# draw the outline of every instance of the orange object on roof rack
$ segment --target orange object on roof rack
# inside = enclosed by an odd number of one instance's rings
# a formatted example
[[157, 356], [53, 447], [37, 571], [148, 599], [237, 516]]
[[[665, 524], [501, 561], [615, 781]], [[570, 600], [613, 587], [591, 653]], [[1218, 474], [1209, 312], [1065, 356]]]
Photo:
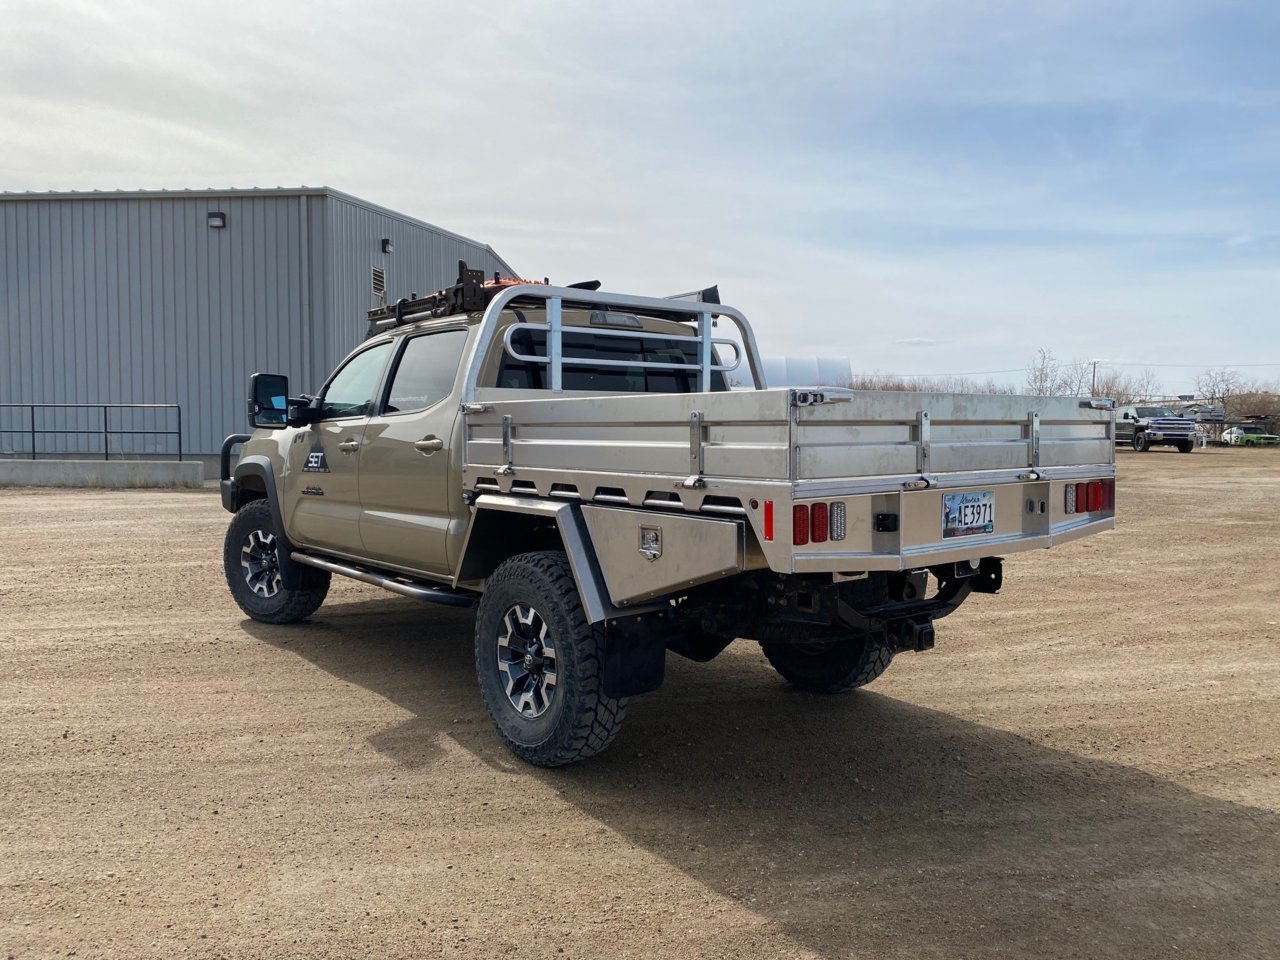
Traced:
[[549, 285], [549, 279], [540, 281], [495, 275], [487, 280], [483, 271], [469, 268], [464, 261], [459, 261], [458, 279], [455, 284], [432, 293], [402, 298], [393, 304], [369, 310], [368, 317], [370, 324], [378, 328], [386, 325], [397, 326], [404, 323], [433, 317], [437, 318], [483, 310], [498, 293], [512, 285]]

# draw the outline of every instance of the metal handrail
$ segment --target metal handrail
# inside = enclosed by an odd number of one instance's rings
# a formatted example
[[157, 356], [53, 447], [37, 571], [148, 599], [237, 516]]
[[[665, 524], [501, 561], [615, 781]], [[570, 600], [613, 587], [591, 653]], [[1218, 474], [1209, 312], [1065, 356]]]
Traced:
[[[104, 461], [110, 460], [109, 438], [113, 434], [118, 436], [137, 435], [172, 436], [176, 438], [176, 454], [178, 462], [183, 460], [182, 439], [182, 417], [181, 406], [176, 404], [110, 403], [0, 403], [0, 409], [25, 409], [29, 411], [29, 426], [21, 429], [0, 429], [0, 435], [16, 434], [29, 436], [31, 441], [30, 459], [35, 460], [39, 453], [37, 437], [41, 435], [100, 435], [102, 439], [102, 453]], [[110, 430], [109, 411], [119, 409], [142, 410], [173, 410], [176, 415], [175, 430]], [[79, 409], [102, 410], [102, 424], [100, 429], [67, 429], [41, 428], [37, 426], [36, 413], [37, 409]]]
[[[644, 369], [700, 371], [703, 367], [699, 363], [634, 360], [613, 360], [601, 358], [577, 357], [562, 353], [559, 361], [564, 365], [606, 366]], [[515, 333], [522, 330], [545, 331], [549, 329], [548, 325], [524, 322], [510, 325], [503, 334], [503, 343], [506, 354], [518, 361], [545, 364], [552, 364], [552, 357], [522, 353], [511, 343]], [[605, 336], [646, 339], [670, 342], [674, 339], [670, 334], [625, 330], [566, 327], [565, 331], [574, 333], [583, 332], [593, 337]], [[742, 351], [734, 340], [716, 338], [711, 344], [731, 347], [736, 355], [731, 363], [712, 363], [709, 369], [713, 372], [730, 372], [738, 369], [742, 359]]]
[[474, 402], [482, 367], [494, 341], [502, 311], [517, 299], [542, 300], [547, 310], [548, 350], [553, 393], [560, 390], [562, 306], [566, 302], [573, 305], [637, 311], [642, 314], [685, 319], [698, 324], [700, 390], [708, 390], [711, 361], [711, 324], [714, 317], [727, 318], [737, 327], [756, 389], [766, 389], [764, 373], [758, 365], [759, 354], [750, 325], [741, 312], [727, 305], [702, 302], [687, 302], [538, 285], [516, 285], [505, 289], [490, 301], [481, 319], [479, 332], [469, 350], [465, 364], [467, 373], [463, 389], [462, 404]]

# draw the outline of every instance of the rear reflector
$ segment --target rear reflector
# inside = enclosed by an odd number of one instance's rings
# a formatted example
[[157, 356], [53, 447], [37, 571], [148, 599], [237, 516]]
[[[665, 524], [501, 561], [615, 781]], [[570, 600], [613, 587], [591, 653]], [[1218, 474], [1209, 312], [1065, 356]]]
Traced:
[[793, 510], [793, 545], [800, 546], [809, 543], [810, 511], [808, 505], [794, 505]]
[[846, 508], [844, 502], [837, 501], [830, 504], [830, 540], [835, 541], [844, 541], [846, 533]]
[[773, 541], [774, 537], [774, 500], [764, 500], [763, 529], [764, 539], [767, 541]]

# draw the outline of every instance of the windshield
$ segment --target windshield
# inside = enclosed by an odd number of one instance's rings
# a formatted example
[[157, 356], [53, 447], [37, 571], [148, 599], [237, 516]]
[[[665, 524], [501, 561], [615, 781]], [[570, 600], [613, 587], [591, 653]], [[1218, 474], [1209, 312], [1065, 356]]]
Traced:
[[1251, 434], [1251, 435], [1255, 434], [1259, 435], [1264, 433], [1264, 430], [1258, 426], [1248, 425], [1250, 426], [1242, 426], [1238, 428], [1242, 433]]
[[1147, 407], [1137, 407], [1137, 416], [1144, 418], [1155, 418], [1178, 417], [1173, 411], [1166, 407], [1145, 406]]

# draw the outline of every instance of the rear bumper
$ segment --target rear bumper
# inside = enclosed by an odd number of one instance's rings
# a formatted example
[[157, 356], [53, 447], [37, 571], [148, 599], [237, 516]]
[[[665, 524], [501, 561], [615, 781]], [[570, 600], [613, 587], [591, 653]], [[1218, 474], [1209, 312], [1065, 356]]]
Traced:
[[984, 558], [1053, 547], [1112, 529], [1115, 524], [1113, 515], [1101, 519], [1081, 521], [1048, 534], [1033, 536], [1018, 535], [975, 537], [970, 543], [942, 548], [933, 545], [904, 549], [896, 554], [873, 552], [850, 552], [794, 553], [793, 573], [896, 571], [915, 569], [966, 560], [978, 560]]
[[[1114, 528], [1114, 498], [1110, 494], [1089, 512], [1075, 512], [1076, 496], [1068, 496], [1068, 488], [1091, 482], [1114, 483], [1114, 473], [1107, 467], [1072, 476], [1064, 471], [1056, 476], [1005, 483], [971, 480], [962, 487], [942, 486], [869, 495], [831, 497], [844, 501], [847, 520], [845, 535], [838, 542], [833, 538], [794, 545], [789, 509], [781, 513], [774, 544], [763, 544], [771, 568], [780, 573], [845, 573], [906, 570], [1049, 548]], [[994, 516], [989, 531], [958, 535], [944, 528], [948, 496], [957, 493], [979, 493], [994, 497]]]

